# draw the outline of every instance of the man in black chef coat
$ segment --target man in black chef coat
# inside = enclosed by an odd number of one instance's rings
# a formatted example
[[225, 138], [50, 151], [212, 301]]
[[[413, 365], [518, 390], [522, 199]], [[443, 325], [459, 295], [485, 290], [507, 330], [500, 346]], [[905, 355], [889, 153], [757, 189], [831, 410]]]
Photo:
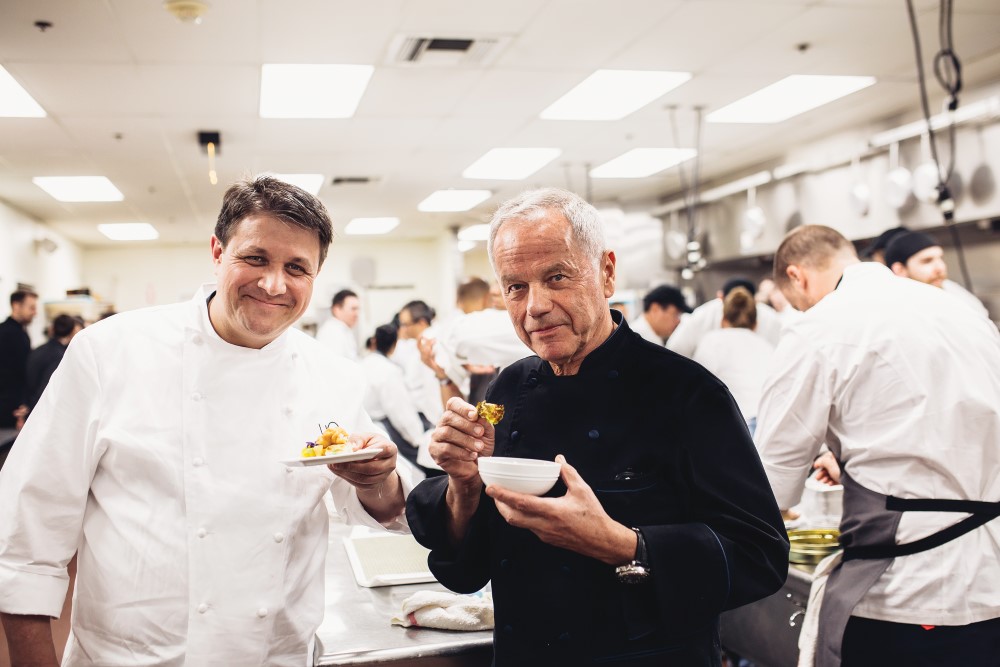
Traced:
[[25, 391], [27, 358], [31, 350], [30, 338], [26, 330], [36, 314], [38, 297], [34, 292], [20, 289], [10, 295], [11, 315], [0, 324], [0, 428], [19, 428], [27, 411], [25, 403]]
[[[507, 367], [487, 392], [487, 401], [505, 405], [506, 415], [496, 427], [477, 417], [473, 406], [453, 397], [434, 432], [429, 452], [448, 475], [422, 482], [410, 495], [406, 513], [416, 539], [431, 549], [430, 567], [441, 583], [458, 592], [474, 592], [492, 580], [496, 626], [494, 638], [495, 665], [719, 665], [718, 613], [765, 597], [781, 587], [786, 575], [788, 546], [779, 512], [739, 409], [723, 384], [697, 364], [640, 338], [606, 303], [614, 291], [616, 258], [606, 247], [599, 213], [576, 195], [556, 189], [529, 191], [502, 205], [492, 219], [488, 249], [511, 318], [522, 340], [537, 354]], [[562, 463], [561, 482], [543, 498], [523, 495], [492, 485], [484, 490], [475, 459], [491, 455], [556, 460]]]

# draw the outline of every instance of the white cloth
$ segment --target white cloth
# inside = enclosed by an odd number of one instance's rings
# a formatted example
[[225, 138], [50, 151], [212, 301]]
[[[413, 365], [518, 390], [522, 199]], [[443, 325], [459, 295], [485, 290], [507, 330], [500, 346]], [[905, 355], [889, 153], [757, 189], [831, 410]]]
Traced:
[[[417, 408], [431, 423], [436, 424], [442, 415], [444, 410], [441, 398], [441, 385], [433, 370], [423, 363], [416, 341], [412, 339], [403, 339], [397, 342], [397, 350], [391, 359], [403, 367], [405, 383]], [[436, 339], [436, 331], [434, 327], [427, 327], [421, 334], [422, 338]]]
[[774, 346], [752, 330], [741, 328], [721, 328], [707, 333], [701, 340], [692, 359], [703, 366], [726, 384], [736, 401], [745, 420], [756, 416], [762, 387], [769, 369]]
[[646, 340], [657, 345], [664, 346], [665, 342], [664, 339], [657, 335], [643, 313], [631, 322], [629, 324], [630, 328]]
[[[723, 316], [723, 299], [715, 298], [697, 307], [692, 313], [683, 315], [678, 326], [668, 339], [666, 345], [668, 349], [693, 359], [697, 348], [704, 335], [713, 330], [720, 329]], [[757, 326], [756, 333], [764, 338], [773, 345], [777, 345], [782, 333], [782, 321], [774, 309], [765, 304], [757, 304]]]
[[[209, 322], [206, 304], [210, 284], [190, 302], [123, 313], [93, 325], [76, 336], [0, 474], [0, 612], [58, 616], [67, 590], [67, 563], [78, 550], [78, 574], [73, 602], [72, 630], [62, 665], [303, 665], [309, 656], [307, 648], [324, 613], [324, 565], [329, 521], [322, 497], [332, 489], [336, 506], [346, 522], [384, 529], [363, 510], [353, 488], [324, 467], [289, 468], [279, 460], [296, 457], [303, 442], [316, 437], [318, 425], [334, 420], [353, 433], [374, 428], [361, 406], [363, 378], [357, 365], [332, 355], [303, 332], [291, 328], [260, 351], [223, 342]], [[401, 470], [406, 493], [412, 486]]]
[[393, 362], [380, 353], [373, 353], [364, 357], [361, 363], [367, 382], [364, 398], [364, 409], [375, 420], [388, 419], [394, 428], [414, 447], [418, 446], [424, 432], [417, 410], [406, 387], [402, 369]]
[[461, 595], [437, 591], [420, 591], [402, 600], [400, 611], [391, 620], [392, 624], [407, 627], [424, 627], [452, 630], [475, 631], [494, 629], [494, 613], [492, 595], [485, 592], [474, 595]]
[[320, 342], [339, 355], [352, 360], [357, 360], [359, 355], [357, 341], [354, 331], [338, 318], [331, 316], [320, 327], [317, 332], [316, 339]]
[[990, 317], [989, 312], [980, 299], [961, 285], [951, 280], [945, 280], [942, 284], [942, 289], [947, 293], [955, 297], [970, 308], [975, 312], [987, 318]]
[[500, 368], [506, 367], [519, 360], [534, 354], [518, 337], [507, 311], [492, 308], [467, 314], [455, 320], [447, 334], [442, 334], [440, 342], [458, 364], [488, 365]]
[[[792, 507], [799, 501], [811, 462], [825, 440], [855, 481], [874, 492], [905, 498], [960, 499], [1000, 502], [1000, 337], [995, 326], [941, 290], [916, 281], [899, 279], [879, 263], [849, 265], [838, 288], [810, 309], [784, 333], [763, 391], [755, 436], [763, 464], [780, 507]], [[995, 521], [933, 550], [895, 559], [854, 611], [858, 616], [895, 622], [940, 625], [963, 625], [1000, 616], [1000, 522]], [[897, 543], [909, 543], [959, 521], [964, 516], [952, 513], [904, 512], [896, 534]]]
[[797, 667], [813, 667], [818, 646], [819, 630], [819, 618], [828, 577], [842, 560], [843, 550], [839, 550], [819, 562], [814, 571], [809, 597], [799, 634], [798, 643], [799, 653]]

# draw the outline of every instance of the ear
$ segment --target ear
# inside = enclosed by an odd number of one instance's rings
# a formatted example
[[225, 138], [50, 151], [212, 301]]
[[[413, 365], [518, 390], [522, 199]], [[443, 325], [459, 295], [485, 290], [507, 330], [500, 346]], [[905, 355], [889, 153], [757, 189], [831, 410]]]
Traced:
[[799, 265], [790, 265], [786, 267], [786, 274], [795, 288], [804, 289], [808, 283], [808, 277], [805, 271]]
[[907, 270], [905, 265], [901, 262], [894, 262], [890, 268], [892, 272], [896, 275], [901, 277], [908, 278], [909, 274]]
[[213, 235], [210, 242], [211, 246], [212, 259], [214, 264], [219, 265], [221, 262], [221, 256], [224, 250], [223, 244], [217, 237]]
[[615, 292], [616, 264], [616, 257], [613, 251], [607, 250], [602, 259], [602, 276], [605, 298], [610, 298]]

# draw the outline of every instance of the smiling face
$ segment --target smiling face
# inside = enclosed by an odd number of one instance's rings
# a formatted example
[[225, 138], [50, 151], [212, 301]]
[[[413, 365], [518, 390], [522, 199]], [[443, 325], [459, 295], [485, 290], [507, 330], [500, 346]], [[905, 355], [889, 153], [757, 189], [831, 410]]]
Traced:
[[575, 241], [568, 221], [559, 213], [549, 210], [542, 217], [528, 221], [514, 220], [500, 227], [493, 245], [494, 263], [508, 312], [521, 340], [560, 375], [571, 375], [577, 372], [584, 358], [608, 338], [614, 328], [606, 300], [614, 293], [615, 259], [613, 252], [605, 251], [597, 267]]
[[267, 214], [254, 214], [246, 217], [238, 225], [225, 248], [216, 236], [212, 238], [211, 246], [218, 284], [216, 296], [209, 303], [209, 314], [213, 326], [221, 338], [234, 345], [259, 349], [273, 341], [299, 318], [308, 306], [320, 260], [320, 243], [317, 232], [305, 229]]

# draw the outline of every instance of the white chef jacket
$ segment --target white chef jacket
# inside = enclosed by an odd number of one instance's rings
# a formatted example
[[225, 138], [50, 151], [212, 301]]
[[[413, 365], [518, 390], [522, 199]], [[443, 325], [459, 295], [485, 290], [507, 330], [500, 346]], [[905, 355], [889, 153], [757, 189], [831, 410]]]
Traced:
[[316, 335], [316, 339], [341, 356], [354, 360], [358, 360], [358, 345], [354, 331], [338, 318], [330, 316], [319, 328]]
[[[867, 263], [848, 266], [839, 287], [787, 328], [775, 353], [773, 369], [765, 385], [755, 434], [765, 470], [781, 508], [797, 504], [811, 463], [825, 440], [837, 452], [852, 479], [874, 492], [905, 498], [960, 499], [1000, 502], [1000, 335], [992, 324], [940, 289], [911, 280], [900, 280], [881, 264]], [[940, 625], [963, 625], [1000, 616], [1000, 522], [994, 521], [938, 548], [895, 559], [854, 611], [857, 616], [895, 622]], [[904, 512], [896, 534], [896, 543], [909, 543], [958, 522], [967, 515], [951, 513]]]
[[366, 377], [367, 383], [364, 399], [364, 406], [367, 413], [375, 420], [387, 419], [412, 446], [417, 447], [425, 433], [415, 405], [406, 386], [402, 369], [383, 355], [376, 352], [365, 356], [361, 363]]
[[989, 319], [989, 312], [980, 299], [961, 285], [951, 280], [945, 280], [942, 284], [942, 289], [947, 293], [955, 297], [970, 308], [975, 312]]
[[[397, 347], [392, 359], [403, 368], [405, 383], [418, 410], [432, 423], [437, 423], [444, 411], [441, 395], [440, 384], [434, 371], [423, 363], [415, 339], [402, 339], [397, 342]], [[431, 326], [422, 331], [421, 337], [436, 340], [437, 335], [435, 327]], [[437, 360], [440, 364], [444, 359], [438, 356]]]
[[[214, 288], [207, 284], [190, 302], [123, 313], [89, 327], [77, 335], [18, 439], [0, 477], [0, 612], [58, 617], [67, 591], [67, 562], [79, 551], [72, 628], [62, 665], [304, 665], [309, 644], [324, 612], [324, 564], [329, 516], [322, 500], [329, 489], [345, 521], [382, 529], [362, 508], [353, 488], [323, 466], [286, 468], [280, 461], [297, 457], [302, 444], [318, 435], [318, 427], [334, 420], [350, 432], [374, 430], [362, 408], [363, 378], [357, 365], [330, 354], [305, 333], [291, 328], [260, 351], [223, 342], [209, 323], [206, 300]], [[401, 470], [405, 493], [412, 486]]]
[[490, 308], [467, 314], [457, 319], [447, 333], [442, 334], [441, 342], [458, 364], [489, 365], [499, 368], [504, 368], [523, 358], [533, 355], [533, 351], [525, 345], [518, 336], [506, 310]]
[[628, 324], [632, 330], [646, 340], [657, 345], [664, 346], [665, 344], [664, 339], [656, 334], [643, 313], [636, 318]]
[[[702, 337], [710, 331], [720, 329], [723, 316], [723, 299], [715, 298], [697, 307], [692, 313], [683, 315], [678, 326], [668, 339], [666, 345], [668, 349], [693, 359], [696, 350]], [[782, 322], [773, 308], [765, 304], [757, 304], [757, 326], [756, 333], [764, 338], [773, 345], [777, 346], [782, 330]]]
[[769, 369], [774, 346], [752, 330], [744, 328], [721, 328], [707, 333], [699, 343], [693, 359], [725, 383], [736, 401], [745, 420], [749, 420], [756, 415], [762, 387]]

